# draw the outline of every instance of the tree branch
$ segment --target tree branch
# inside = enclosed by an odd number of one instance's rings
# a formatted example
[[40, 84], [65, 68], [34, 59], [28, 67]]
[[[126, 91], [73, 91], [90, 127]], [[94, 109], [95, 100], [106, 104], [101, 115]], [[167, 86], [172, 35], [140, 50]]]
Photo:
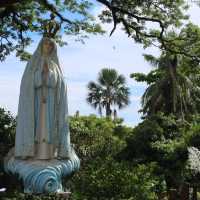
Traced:
[[[98, 2], [106, 6], [112, 13], [114, 24], [113, 28], [110, 34], [111, 35], [112, 35], [116, 28], [117, 24], [122, 23], [129, 37], [131, 35], [131, 31], [132, 29], [135, 33], [136, 37], [140, 41], [142, 37], [149, 38], [154, 38], [158, 40], [161, 44], [162, 45], [158, 47], [162, 50], [165, 50], [175, 54], [181, 54], [192, 59], [194, 61], [200, 62], [200, 58], [196, 55], [192, 55], [185, 51], [180, 47], [178, 47], [178, 50], [172, 49], [168, 45], [168, 44], [176, 46], [174, 45], [172, 41], [168, 40], [165, 38], [163, 36], [165, 30], [165, 26], [161, 20], [154, 18], [142, 16], [139, 16], [126, 10], [123, 8], [118, 7], [112, 4], [112, 0], [111, 2], [107, 0], [95, 0]], [[126, 19], [120, 15], [116, 15], [118, 11], [120, 14], [124, 14], [137, 20], [138, 23], [145, 21], [151, 22], [158, 23], [161, 29], [159, 35], [155, 34], [147, 33], [143, 31], [142, 31], [137, 27], [129, 23], [128, 23]], [[163, 8], [157, 7], [159, 6], [155, 4], [153, 5], [161, 10]]]
[[[119, 12], [123, 14], [125, 14], [134, 18], [139, 22], [144, 21], [148, 21], [156, 23], [158, 23], [161, 29], [160, 34], [160, 36], [158, 37], [162, 38], [163, 36], [164, 31], [165, 27], [161, 20], [154, 18], [152, 18], [141, 16], [136, 15], [122, 8], [117, 7], [113, 5], [109, 1], [105, 0], [96, 0], [99, 2], [103, 4], [107, 7], [110, 8], [108, 9], [112, 12], [114, 23], [114, 27], [111, 33], [113, 33], [116, 28], [116, 25], [117, 17], [116, 13]], [[121, 18], [119, 21], [118, 19], [118, 23], [125, 21], [125, 19]]]
[[49, 0], [37, 0], [37, 2], [41, 4], [47, 8], [53, 13], [57, 16], [59, 17], [62, 22], [66, 22], [70, 24], [73, 24], [73, 22], [66, 18], [57, 11], [56, 7], [52, 4], [47, 1]]

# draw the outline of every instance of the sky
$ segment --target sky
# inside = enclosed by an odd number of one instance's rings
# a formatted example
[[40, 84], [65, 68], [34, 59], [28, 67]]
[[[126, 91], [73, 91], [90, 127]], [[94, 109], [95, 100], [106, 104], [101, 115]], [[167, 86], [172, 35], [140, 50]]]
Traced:
[[[81, 115], [98, 114], [86, 101], [87, 91], [87, 85], [89, 81], [96, 81], [98, 73], [102, 68], [113, 68], [125, 76], [127, 80], [127, 84], [130, 89], [131, 93], [130, 99], [132, 103], [126, 108], [120, 110], [118, 115], [124, 119], [124, 123], [129, 126], [136, 126], [140, 121], [140, 113], [137, 112], [141, 108], [140, 101], [141, 97], [145, 90], [146, 86], [144, 83], [136, 83], [133, 79], [129, 78], [131, 73], [139, 72], [148, 73], [152, 68], [144, 59], [142, 55], [145, 53], [156, 55], [160, 55], [158, 49], [154, 48], [143, 49], [141, 45], [137, 44], [131, 39], [121, 30], [118, 28], [110, 38], [109, 33], [112, 28], [112, 25], [102, 25], [107, 32], [105, 35], [90, 36], [85, 42], [85, 44], [73, 41], [65, 35], [64, 38], [68, 43], [68, 45], [63, 47], [58, 47], [58, 56], [65, 76], [68, 89], [68, 98], [69, 114], [73, 116], [78, 109]], [[26, 63], [21, 61], [12, 54], [5, 61], [0, 63], [0, 106], [10, 111], [15, 116], [17, 113], [18, 102], [20, 89], [20, 83]], [[192, 22], [200, 25], [199, 21], [200, 19], [200, 8], [190, 3], [191, 5], [189, 12]], [[34, 42], [30, 47], [28, 51], [32, 52], [36, 49], [39, 39], [37, 36]], [[98, 15], [102, 8], [98, 8], [93, 12]]]

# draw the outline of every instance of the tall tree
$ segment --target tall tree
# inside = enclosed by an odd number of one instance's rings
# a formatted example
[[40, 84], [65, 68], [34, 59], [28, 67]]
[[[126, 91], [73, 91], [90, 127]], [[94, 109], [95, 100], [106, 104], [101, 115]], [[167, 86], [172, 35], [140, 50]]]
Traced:
[[142, 112], [146, 115], [151, 115], [161, 111], [167, 114], [172, 113], [181, 118], [185, 118], [186, 115], [189, 116], [189, 114], [194, 114], [198, 112], [198, 106], [199, 102], [200, 92], [199, 84], [194, 80], [196, 76], [199, 76], [199, 74], [187, 76], [181, 68], [182, 66], [178, 63], [178, 59], [176, 55], [175, 56], [168, 54], [162, 54], [160, 58], [156, 58], [150, 55], [145, 55], [146, 60], [148, 60], [154, 67], [158, 67], [147, 75], [137, 73], [130, 75], [134, 78], [139, 81], [145, 81], [149, 83], [145, 92], [142, 97]]
[[[138, 81], [145, 81], [148, 85], [148, 86], [142, 98], [142, 110], [145, 115], [149, 115], [154, 114], [161, 111], [167, 114], [172, 113], [179, 117], [184, 118], [186, 115], [193, 114], [200, 112], [199, 108], [200, 94], [199, 75], [200, 77], [199, 63], [191, 59], [184, 55], [178, 55], [174, 53], [167, 51], [162, 51], [161, 56], [157, 58], [151, 55], [144, 55], [144, 57], [155, 69], [146, 75], [139, 73], [135, 73], [130, 75]], [[200, 34], [200, 29], [196, 26], [189, 23], [186, 27], [181, 30], [180, 35], [183, 35], [188, 38], [188, 40], [180, 41], [178, 45], [180, 45], [190, 53], [195, 54], [199, 54], [200, 52], [199, 44]], [[179, 37], [173, 32], [168, 33], [168, 37], [171, 41], [175, 37]], [[192, 42], [192, 46], [189, 46], [188, 42]]]
[[114, 111], [112, 107], [116, 105], [120, 110], [129, 104], [129, 96], [130, 94], [129, 89], [126, 85], [126, 81], [124, 76], [123, 75], [119, 75], [116, 70], [104, 68], [99, 73], [97, 82], [93, 82], [93, 81], [89, 82], [88, 87], [89, 92], [88, 93], [87, 98], [87, 102], [93, 106], [94, 108], [99, 110], [100, 114], [102, 114], [102, 109], [105, 108], [107, 117], [111, 117], [112, 113], [114, 113], [116, 117], [116, 110]]
[[[148, 165], [146, 164], [155, 163], [154, 174], [160, 179], [160, 183], [163, 182], [166, 187], [166, 191], [163, 195], [164, 199], [172, 200], [176, 200], [189, 199], [180, 197], [185, 190], [184, 185], [184, 172], [187, 162], [188, 155], [187, 150], [187, 143], [183, 136], [185, 132], [189, 129], [188, 123], [182, 120], [177, 119], [173, 114], [167, 116], [162, 113], [158, 113], [158, 114], [150, 116], [136, 126], [132, 132], [127, 139], [127, 143], [125, 148], [118, 155], [120, 160], [127, 160], [131, 162], [132, 166], [136, 166], [138, 163]], [[159, 188], [157, 191], [159, 192]]]

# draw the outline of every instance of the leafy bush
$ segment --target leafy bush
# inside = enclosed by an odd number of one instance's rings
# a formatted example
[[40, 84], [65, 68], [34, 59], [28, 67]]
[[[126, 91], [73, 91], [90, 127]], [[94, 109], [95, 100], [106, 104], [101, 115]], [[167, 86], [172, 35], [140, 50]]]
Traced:
[[147, 166], [143, 165], [139, 165], [134, 167], [124, 162], [117, 162], [111, 158], [107, 158], [104, 160], [96, 160], [93, 162], [88, 164], [86, 168], [75, 175], [72, 180], [74, 184], [74, 190], [72, 194], [72, 200], [91, 200], [89, 199], [96, 200], [129, 200], [156, 200], [156, 191], [159, 181], [152, 173], [153, 167], [149, 165]]
[[133, 166], [126, 162], [120, 162], [115, 159], [116, 155], [126, 146], [125, 139], [132, 131], [132, 129], [122, 125], [120, 121], [116, 122], [105, 118], [98, 118], [95, 116], [91, 116], [87, 117], [72, 117], [70, 120], [70, 126], [72, 142], [76, 144], [76, 149], [82, 161], [80, 171], [75, 174], [68, 185], [73, 190], [71, 200], [110, 200], [108, 199], [117, 200], [151, 200], [156, 199], [155, 190], [158, 180], [152, 174], [153, 166], [149, 165], [147, 166], [143, 165]]
[[1, 137], [0, 144], [0, 158], [2, 158], [9, 150], [14, 144], [15, 132], [16, 122], [15, 118], [12, 117], [11, 113], [2, 108], [0, 108], [0, 139]]
[[127, 139], [127, 145], [119, 154], [120, 159], [127, 160], [134, 164], [143, 164], [147, 165], [152, 162], [156, 164], [153, 173], [158, 177], [160, 177], [160, 182], [164, 182], [167, 186], [168, 191], [172, 189], [176, 189], [180, 187], [184, 182], [184, 173], [188, 158], [188, 151], [187, 149], [188, 145], [185, 139], [185, 136], [190, 127], [187, 122], [178, 119], [173, 115], [169, 115], [167, 116], [160, 113], [147, 118], [137, 126], [134, 129], [131, 135]]
[[11, 113], [2, 108], [0, 108], [0, 147], [0, 188], [3, 187], [12, 187], [12, 185], [13, 184], [9, 184], [9, 182], [13, 183], [10, 180], [10, 177], [6, 175], [3, 171], [3, 160], [6, 155], [10, 149], [10, 148], [14, 146], [15, 130], [16, 125], [16, 121], [14, 117], [12, 117]]
[[113, 155], [114, 154], [124, 147], [125, 143], [125, 141], [121, 140], [115, 132], [115, 128], [116, 128], [115, 124], [112, 120], [105, 118], [97, 118], [96, 116], [92, 115], [88, 117], [83, 116], [81, 117], [71, 117], [70, 120], [70, 124], [71, 140], [76, 146], [76, 150], [78, 154], [82, 161], [82, 167], [88, 162], [86, 161], [90, 161], [99, 157], [104, 158], [109, 155]]

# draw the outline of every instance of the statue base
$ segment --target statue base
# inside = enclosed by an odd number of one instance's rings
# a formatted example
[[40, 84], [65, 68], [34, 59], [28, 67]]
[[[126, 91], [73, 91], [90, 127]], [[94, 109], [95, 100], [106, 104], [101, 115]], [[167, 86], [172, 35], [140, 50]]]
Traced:
[[20, 159], [16, 159], [14, 156], [13, 150], [12, 148], [7, 155], [4, 160], [4, 168], [6, 172], [17, 176], [21, 180], [23, 181], [24, 188], [24, 192], [30, 194], [38, 194], [61, 193], [65, 193], [62, 186], [62, 178], [68, 177], [78, 170], [80, 166], [80, 161], [73, 149], [69, 159], [60, 160], [56, 159], [46, 160], [40, 160], [28, 159], [24, 160]]

